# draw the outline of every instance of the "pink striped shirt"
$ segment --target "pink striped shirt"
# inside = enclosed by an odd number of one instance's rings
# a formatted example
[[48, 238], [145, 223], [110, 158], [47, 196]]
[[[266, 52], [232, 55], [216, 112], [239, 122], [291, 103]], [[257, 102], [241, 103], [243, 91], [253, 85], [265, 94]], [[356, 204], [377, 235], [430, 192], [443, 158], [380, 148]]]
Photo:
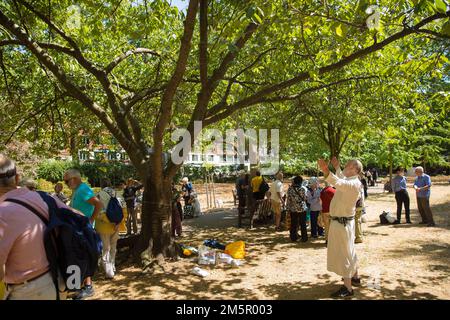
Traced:
[[[38, 276], [44, 273], [48, 270], [49, 266], [44, 247], [43, 239], [45, 228], [44, 223], [32, 212], [20, 205], [13, 203], [3, 201], [8, 198], [12, 198], [23, 201], [35, 208], [46, 217], [48, 217], [48, 207], [38, 194], [25, 188], [18, 188], [7, 193], [0, 198], [0, 266], [5, 265], [5, 283], [20, 283]], [[57, 199], [56, 199], [59, 207], [68, 207]]]

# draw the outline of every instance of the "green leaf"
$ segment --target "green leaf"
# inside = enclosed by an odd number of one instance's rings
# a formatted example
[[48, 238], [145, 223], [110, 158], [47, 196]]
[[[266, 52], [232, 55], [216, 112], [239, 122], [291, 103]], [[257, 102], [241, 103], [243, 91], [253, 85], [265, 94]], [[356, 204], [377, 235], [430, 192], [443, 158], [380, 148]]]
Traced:
[[262, 20], [260, 16], [256, 13], [255, 12], [254, 16], [253, 16], [256, 21], [260, 24], [262, 23]]
[[450, 36], [450, 20], [446, 22], [442, 27], [441, 32], [445, 35], [446, 35]]
[[445, 13], [447, 10], [447, 5], [444, 0], [435, 0], [435, 6], [437, 11], [441, 13]]
[[340, 23], [336, 28], [336, 33], [338, 36], [343, 37], [343, 33], [342, 26]]

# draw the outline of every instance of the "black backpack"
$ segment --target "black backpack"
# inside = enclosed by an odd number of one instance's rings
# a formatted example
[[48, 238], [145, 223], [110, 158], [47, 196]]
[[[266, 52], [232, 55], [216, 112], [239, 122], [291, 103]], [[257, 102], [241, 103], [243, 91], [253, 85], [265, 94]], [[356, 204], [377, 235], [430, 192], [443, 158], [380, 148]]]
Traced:
[[386, 217], [387, 213], [386, 212], [382, 212], [384, 213], [380, 214], [379, 219], [380, 217], [380, 224], [390, 224]]
[[266, 182], [264, 178], [263, 177], [261, 184], [259, 188], [259, 192], [263, 194], [265, 194], [268, 190], [269, 192], [270, 187], [268, 183]]
[[106, 208], [106, 213], [108, 220], [112, 223], [118, 224], [121, 223], [124, 217], [122, 208], [117, 198], [115, 197], [111, 197], [110, 201], [108, 203], [107, 210]]
[[[114, 196], [108, 193], [109, 197], [110, 195], [110, 199], [108, 202], [106, 210], [106, 215], [108, 219], [111, 223], [117, 224], [121, 223], [124, 217], [123, 212], [122, 206], [120, 204], [119, 200]], [[104, 191], [102, 191], [106, 193], [108, 192]]]
[[100, 238], [91, 225], [88, 218], [64, 207], [59, 209], [54, 198], [44, 192], [38, 192], [49, 208], [49, 221], [34, 208], [26, 203], [16, 199], [6, 199], [5, 201], [13, 202], [25, 207], [39, 217], [46, 226], [44, 237], [44, 244], [47, 258], [49, 262], [51, 275], [56, 288], [57, 298], [59, 301], [59, 278], [61, 275], [66, 285], [66, 290], [70, 291], [80, 289], [78, 288], [67, 288], [67, 279], [72, 276], [73, 266], [79, 267], [80, 275], [79, 283], [82, 285], [85, 279], [94, 275], [97, 269], [98, 261], [102, 248], [102, 243]]

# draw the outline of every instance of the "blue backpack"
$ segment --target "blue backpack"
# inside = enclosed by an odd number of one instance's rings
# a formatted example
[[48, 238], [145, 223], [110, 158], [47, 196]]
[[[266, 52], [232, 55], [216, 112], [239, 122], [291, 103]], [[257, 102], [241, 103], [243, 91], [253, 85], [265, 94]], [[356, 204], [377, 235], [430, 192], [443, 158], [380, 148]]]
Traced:
[[111, 197], [107, 206], [106, 213], [108, 220], [112, 223], [118, 224], [121, 223], [124, 217], [122, 208], [117, 198], [111, 196]]
[[59, 301], [59, 278], [61, 275], [68, 291], [80, 289], [78, 288], [67, 288], [67, 281], [70, 276], [73, 281], [73, 268], [76, 266], [80, 273], [79, 283], [82, 285], [85, 279], [94, 275], [97, 270], [98, 264], [98, 260], [102, 250], [102, 243], [100, 238], [86, 216], [81, 215], [67, 208], [58, 208], [55, 199], [46, 193], [38, 192], [49, 208], [49, 219], [41, 215], [40, 212], [27, 203], [21, 201], [16, 199], [6, 199], [5, 201], [16, 203], [28, 209], [41, 219], [46, 226], [44, 237], [44, 245], [50, 270], [57, 294], [57, 298]]

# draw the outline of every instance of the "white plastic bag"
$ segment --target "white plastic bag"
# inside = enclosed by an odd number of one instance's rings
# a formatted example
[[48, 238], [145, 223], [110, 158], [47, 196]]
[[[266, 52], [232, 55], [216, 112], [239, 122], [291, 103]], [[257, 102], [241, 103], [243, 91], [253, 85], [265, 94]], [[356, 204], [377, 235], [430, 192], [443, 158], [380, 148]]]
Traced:
[[396, 217], [395, 217], [389, 212], [387, 212], [386, 216], [385, 216], [389, 223], [393, 223], [397, 220]]
[[234, 259], [231, 261], [231, 265], [234, 267], [238, 267], [241, 266], [244, 262], [244, 260], [240, 259]]
[[203, 245], [200, 245], [198, 249], [198, 263], [202, 265], [212, 265], [216, 264], [216, 251], [211, 249], [210, 248]]
[[219, 253], [217, 257], [218, 263], [220, 263], [231, 264], [234, 259], [229, 255], [224, 253]]
[[194, 267], [191, 272], [196, 275], [203, 277], [205, 277], [209, 275], [209, 273], [205, 270], [202, 269], [198, 267]]

